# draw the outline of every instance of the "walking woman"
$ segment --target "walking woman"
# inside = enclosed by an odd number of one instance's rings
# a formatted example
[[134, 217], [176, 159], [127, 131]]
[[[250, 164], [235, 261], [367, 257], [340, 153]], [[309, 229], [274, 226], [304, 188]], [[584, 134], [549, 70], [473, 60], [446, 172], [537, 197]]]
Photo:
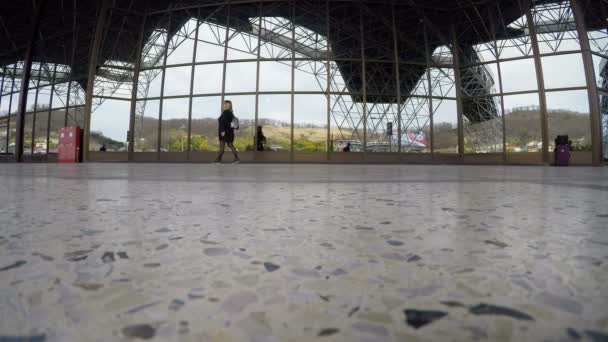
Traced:
[[223, 111], [221, 115], [218, 119], [218, 132], [220, 144], [220, 150], [218, 155], [214, 163], [221, 163], [225, 148], [226, 143], [231, 150], [234, 156], [234, 162], [235, 164], [240, 162], [237, 152], [233, 144], [234, 140], [234, 127], [231, 125], [235, 118], [231, 101], [227, 100], [223, 102]]

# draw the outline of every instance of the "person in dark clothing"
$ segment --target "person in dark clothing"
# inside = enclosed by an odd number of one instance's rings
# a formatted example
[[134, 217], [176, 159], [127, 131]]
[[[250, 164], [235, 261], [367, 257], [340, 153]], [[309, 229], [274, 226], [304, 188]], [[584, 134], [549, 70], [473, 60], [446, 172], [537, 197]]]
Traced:
[[107, 149], [106, 148], [105, 144], [102, 144], [102, 145], [99, 150], [101, 152], [106, 152]]
[[220, 143], [220, 150], [218, 155], [214, 163], [221, 163], [225, 148], [225, 144], [230, 148], [234, 156], [234, 163], [239, 163], [240, 161], [236, 149], [233, 144], [234, 140], [234, 129], [231, 125], [235, 117], [233, 113], [233, 110], [231, 101], [225, 100], [223, 106], [223, 111], [221, 115], [218, 119], [218, 135]]
[[351, 143], [347, 143], [347, 145], [343, 148], [343, 152], [350, 152], [351, 150]]
[[263, 151], [265, 150], [264, 146], [266, 143], [266, 138], [263, 133], [262, 128], [262, 126], [258, 126], [257, 129], [257, 141], [256, 146], [257, 151]]

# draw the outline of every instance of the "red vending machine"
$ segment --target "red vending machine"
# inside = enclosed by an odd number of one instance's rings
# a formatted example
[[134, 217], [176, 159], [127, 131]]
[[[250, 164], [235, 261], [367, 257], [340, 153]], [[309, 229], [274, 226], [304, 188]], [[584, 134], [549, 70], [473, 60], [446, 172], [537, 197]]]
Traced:
[[81, 132], [80, 127], [75, 126], [73, 127], [64, 127], [59, 129], [58, 156], [58, 163], [76, 163], [80, 162], [81, 136]]

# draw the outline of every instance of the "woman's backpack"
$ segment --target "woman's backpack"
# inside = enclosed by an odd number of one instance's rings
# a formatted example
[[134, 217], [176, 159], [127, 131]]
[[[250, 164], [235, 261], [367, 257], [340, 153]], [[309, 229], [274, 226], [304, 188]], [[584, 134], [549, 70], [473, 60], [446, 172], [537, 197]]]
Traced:
[[233, 118], [231, 122], [231, 128], [236, 129], [234, 130], [238, 130], [240, 126], [239, 125], [239, 119], [235, 116], [233, 116]]

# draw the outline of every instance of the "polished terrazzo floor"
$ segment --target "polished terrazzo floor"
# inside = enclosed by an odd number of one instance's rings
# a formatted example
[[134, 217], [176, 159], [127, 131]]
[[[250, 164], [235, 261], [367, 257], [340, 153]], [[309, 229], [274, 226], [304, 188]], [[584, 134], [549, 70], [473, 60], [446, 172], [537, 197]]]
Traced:
[[497, 167], [493, 166], [434, 166], [110, 164], [62, 165], [0, 164], [0, 341], [113, 341], [147, 339], [174, 341], [503, 341], [608, 341], [608, 168]]

